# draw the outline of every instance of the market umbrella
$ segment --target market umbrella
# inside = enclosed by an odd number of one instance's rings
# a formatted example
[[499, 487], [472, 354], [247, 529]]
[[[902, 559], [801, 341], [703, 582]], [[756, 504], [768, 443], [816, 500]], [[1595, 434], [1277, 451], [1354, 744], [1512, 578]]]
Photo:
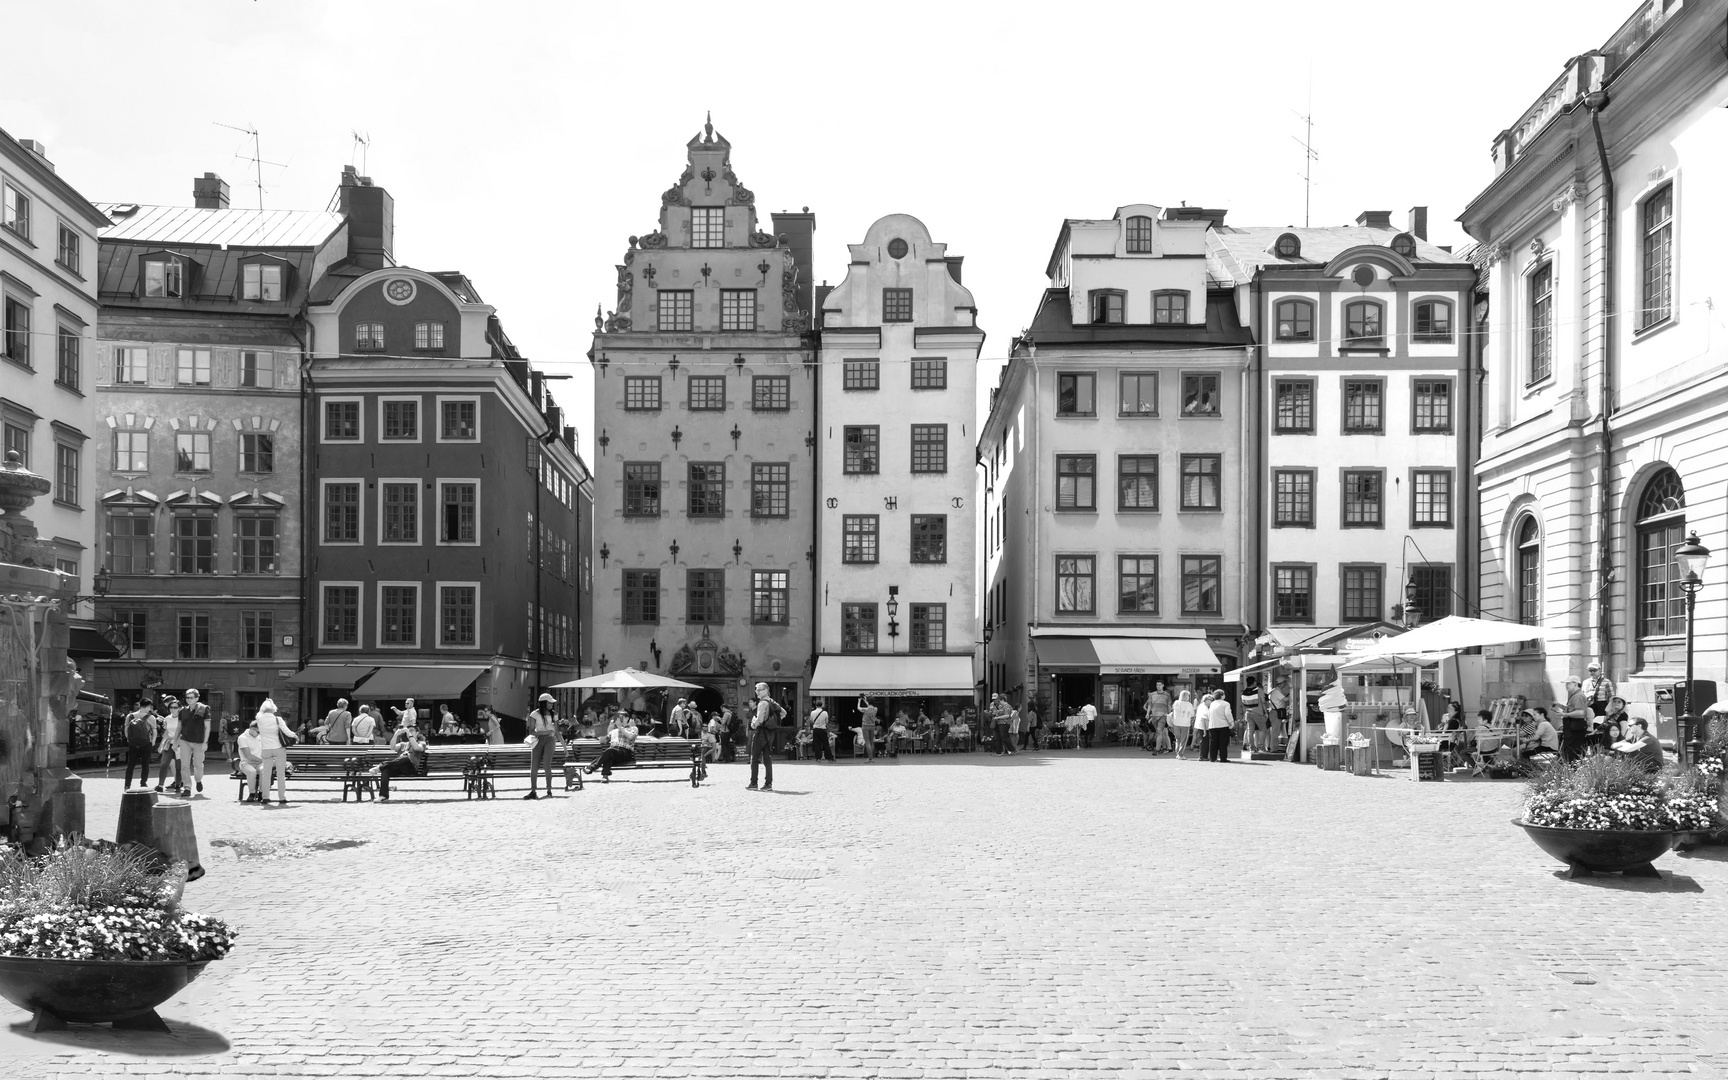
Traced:
[[1449, 653], [1469, 648], [1518, 643], [1534, 639], [1554, 640], [1568, 637], [1567, 631], [1509, 622], [1476, 619], [1460, 616], [1449, 616], [1404, 633], [1386, 638], [1351, 653], [1353, 659], [1394, 656], [1410, 657], [1436, 653]]
[[553, 684], [551, 689], [630, 689], [677, 688], [700, 689], [699, 685], [631, 668], [623, 668], [582, 679]]

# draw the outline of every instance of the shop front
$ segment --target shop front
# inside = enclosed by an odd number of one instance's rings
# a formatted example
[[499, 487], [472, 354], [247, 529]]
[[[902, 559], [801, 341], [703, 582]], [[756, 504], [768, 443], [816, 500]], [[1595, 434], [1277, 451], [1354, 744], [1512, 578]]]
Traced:
[[1098, 713], [1099, 730], [1093, 734], [1107, 741], [1126, 741], [1132, 738], [1133, 723], [1143, 716], [1147, 699], [1161, 687], [1174, 698], [1183, 689], [1195, 694], [1218, 688], [1225, 660], [1216, 652], [1205, 631], [1122, 629], [1085, 637], [1071, 632], [1034, 629], [1033, 636], [1038, 668], [1038, 684], [1052, 712], [1051, 720], [1060, 725], [1090, 704]]
[[809, 693], [830, 713], [836, 756], [851, 754], [854, 736], [861, 722], [860, 702], [866, 699], [878, 709], [878, 725], [885, 728], [904, 711], [908, 720], [915, 723], [921, 714], [939, 722], [945, 715], [957, 722], [975, 722], [973, 657], [948, 655], [832, 655], [819, 657]]

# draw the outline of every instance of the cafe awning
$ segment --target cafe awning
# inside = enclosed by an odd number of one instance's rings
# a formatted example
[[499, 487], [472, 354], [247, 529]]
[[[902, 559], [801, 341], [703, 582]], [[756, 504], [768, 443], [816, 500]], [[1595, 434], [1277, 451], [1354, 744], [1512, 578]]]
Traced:
[[410, 697], [435, 700], [460, 696], [487, 668], [483, 666], [430, 666], [426, 667], [382, 667], [355, 690], [367, 698], [387, 698]]
[[813, 696], [849, 696], [866, 694], [876, 697], [972, 696], [974, 685], [971, 656], [911, 656], [859, 655], [859, 656], [819, 656], [809, 692]]
[[1279, 659], [1274, 658], [1259, 661], [1225, 672], [1222, 680], [1227, 683], [1234, 683], [1239, 682], [1242, 676], [1256, 674], [1276, 668], [1283, 662]]
[[1097, 668], [1100, 660], [1093, 647], [1092, 639], [1080, 637], [1065, 638], [1049, 637], [1039, 637], [1034, 640], [1039, 664], [1043, 666]]
[[293, 687], [330, 688], [350, 691], [377, 668], [373, 665], [330, 665], [312, 664], [285, 679], [285, 685]]
[[1205, 640], [1191, 637], [1173, 638], [1113, 638], [1097, 637], [1089, 640], [1102, 674], [1215, 674], [1221, 670], [1221, 663]]
[[72, 626], [70, 630], [67, 651], [69, 656], [99, 659], [116, 659], [121, 655], [119, 651], [109, 640], [96, 630], [79, 626]]

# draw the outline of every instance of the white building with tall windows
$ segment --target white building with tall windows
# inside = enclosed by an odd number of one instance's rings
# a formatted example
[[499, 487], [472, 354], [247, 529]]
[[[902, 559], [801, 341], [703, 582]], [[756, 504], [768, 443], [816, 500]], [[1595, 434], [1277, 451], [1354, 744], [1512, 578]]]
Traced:
[[861, 693], [918, 698], [930, 714], [972, 703], [976, 633], [974, 412], [977, 361], [984, 341], [972, 295], [961, 283], [961, 258], [949, 256], [918, 218], [898, 213], [875, 221], [859, 244], [849, 245], [849, 273], [822, 301], [819, 402], [817, 667], [811, 688], [844, 723]]
[[1728, 82], [1720, 47], [1726, 0], [1644, 0], [1608, 42], [1565, 61], [1556, 81], [1493, 142], [1495, 177], [1461, 215], [1490, 285], [1485, 325], [1483, 442], [1477, 474], [1481, 489], [1481, 604], [1486, 613], [1572, 632], [1569, 641], [1506, 650], [1488, 660], [1489, 691], [1549, 701], [1592, 660], [1600, 660], [1637, 715], [1653, 716], [1685, 673], [1687, 636], [1685, 592], [1672, 552], [1692, 532], [1715, 553], [1698, 585], [1695, 654], [1698, 676], [1719, 696], [1728, 663], [1728, 341], [1721, 315], [1728, 277], [1713, 252], [1728, 226], [1718, 193], [1728, 182]]

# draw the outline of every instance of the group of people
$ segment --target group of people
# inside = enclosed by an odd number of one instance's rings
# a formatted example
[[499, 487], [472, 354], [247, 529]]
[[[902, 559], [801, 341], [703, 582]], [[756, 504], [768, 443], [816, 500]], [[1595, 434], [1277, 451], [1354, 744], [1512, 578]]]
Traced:
[[174, 778], [167, 790], [186, 797], [203, 791], [204, 761], [212, 724], [211, 709], [201, 701], [199, 690], [186, 689], [183, 699], [164, 694], [156, 703], [144, 699], [127, 715], [123, 726], [126, 745], [125, 787], [131, 789], [136, 768], [141, 787], [148, 787], [151, 761], [157, 764], [155, 792], [163, 792], [171, 768]]
[[[317, 743], [328, 745], [369, 745], [378, 740], [387, 726], [377, 704], [355, 704], [351, 711], [349, 698], [340, 698], [336, 705], [310, 733]], [[476, 726], [468, 726], [456, 716], [448, 703], [440, 703], [438, 717], [432, 720], [423, 733], [443, 736], [484, 735], [487, 745], [502, 745], [505, 741], [499, 718], [487, 705], [478, 709]], [[423, 710], [418, 707], [414, 698], [410, 697], [399, 707], [390, 708], [397, 728], [412, 727], [422, 731], [419, 721]]]
[[1201, 761], [1230, 761], [1229, 749], [1232, 738], [1239, 738], [1245, 750], [1269, 750], [1276, 749], [1276, 734], [1271, 712], [1257, 697], [1249, 701], [1240, 722], [1235, 717], [1225, 692], [1221, 690], [1198, 692], [1182, 689], [1173, 698], [1160, 681], [1146, 700], [1140, 725], [1142, 747], [1153, 754], [1171, 754], [1184, 759], [1188, 749], [1195, 749]]

